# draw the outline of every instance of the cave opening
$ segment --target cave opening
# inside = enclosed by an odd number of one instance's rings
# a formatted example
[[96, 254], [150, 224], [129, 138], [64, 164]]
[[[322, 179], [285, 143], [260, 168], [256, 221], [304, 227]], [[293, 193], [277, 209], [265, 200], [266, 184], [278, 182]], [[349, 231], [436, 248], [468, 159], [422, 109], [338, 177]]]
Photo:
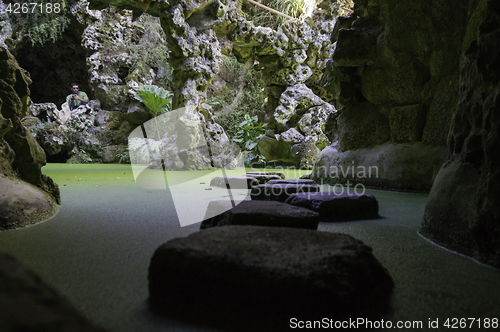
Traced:
[[79, 83], [81, 91], [86, 92], [90, 99], [94, 99], [94, 94], [89, 83], [89, 74], [87, 69], [86, 60], [87, 55], [85, 49], [82, 45], [82, 34], [85, 27], [72, 17], [71, 22], [59, 38], [55, 41], [47, 41], [42, 45], [32, 45], [30, 41], [25, 39], [22, 43], [18, 44], [12, 51], [21, 67], [28, 71], [33, 83], [29, 86], [30, 92], [30, 97], [33, 103], [54, 103], [59, 109], [69, 93], [71, 83]]

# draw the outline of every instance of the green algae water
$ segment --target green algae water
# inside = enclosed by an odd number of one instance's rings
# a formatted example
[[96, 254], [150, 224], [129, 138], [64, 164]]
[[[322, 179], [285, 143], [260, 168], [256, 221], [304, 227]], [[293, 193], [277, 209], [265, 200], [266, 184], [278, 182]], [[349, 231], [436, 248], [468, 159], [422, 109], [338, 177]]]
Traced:
[[[94, 323], [112, 331], [216, 331], [211, 329], [167, 319], [153, 314], [147, 306], [147, 272], [150, 258], [157, 247], [170, 239], [186, 236], [199, 230], [199, 223], [180, 228], [170, 190], [141, 189], [135, 182], [130, 165], [108, 164], [49, 164], [41, 170], [54, 179], [61, 189], [62, 205], [58, 213], [48, 220], [28, 227], [0, 232], [0, 251], [9, 253], [32, 269], [70, 301], [80, 311]], [[469, 318], [486, 320], [500, 317], [500, 272], [476, 263], [468, 258], [449, 252], [423, 239], [418, 233], [428, 195], [366, 190], [378, 199], [381, 219], [320, 224], [318, 231], [345, 233], [361, 240], [372, 248], [375, 256], [388, 271], [394, 281], [391, 310], [383, 319], [395, 325], [399, 322], [417, 322], [410, 328], [375, 329], [380, 330], [444, 330], [446, 320]], [[290, 326], [288, 322], [283, 322], [284, 331]], [[300, 175], [287, 173], [287, 179]], [[437, 321], [439, 329], [429, 328]]]

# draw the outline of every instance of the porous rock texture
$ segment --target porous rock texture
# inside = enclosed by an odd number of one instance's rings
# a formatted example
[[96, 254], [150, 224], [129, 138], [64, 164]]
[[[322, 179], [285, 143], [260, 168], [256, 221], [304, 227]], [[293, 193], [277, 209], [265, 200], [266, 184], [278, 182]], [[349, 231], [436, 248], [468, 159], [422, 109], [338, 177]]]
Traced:
[[[61, 203], [58, 186], [47, 176], [42, 174], [41, 169], [46, 164], [46, 155], [27, 128], [21, 123], [21, 119], [28, 114], [29, 92], [28, 86], [31, 82], [29, 75], [18, 64], [14, 57], [7, 49], [0, 47], [0, 174], [2, 178], [0, 182], [0, 229], [5, 228], [17, 227], [39, 221], [49, 217], [57, 211], [57, 205]], [[23, 211], [17, 211], [19, 204], [27, 209]], [[31, 197], [31, 201], [24, 200], [24, 196]], [[28, 184], [38, 187], [36, 189]]]
[[49, 286], [42, 281], [40, 277], [17, 261], [14, 257], [0, 253], [0, 306], [2, 310], [0, 317], [0, 332], [26, 331], [69, 332], [102, 332], [105, 330], [94, 326], [83, 317], [70, 303]]
[[429, 196], [420, 232], [434, 241], [452, 249], [471, 256], [483, 262], [500, 268], [500, 188], [500, 161], [499, 157], [500, 135], [500, 7], [498, 1], [479, 1], [476, 7], [471, 7], [472, 17], [467, 27], [468, 33], [463, 45], [468, 48], [460, 62], [460, 95], [457, 109], [453, 119], [448, 140], [448, 152], [446, 161], [438, 173]]
[[151, 259], [149, 270], [149, 290], [150, 300], [154, 307], [168, 315], [183, 316], [192, 320], [213, 320], [219, 323], [239, 324], [237, 330], [257, 331], [256, 326], [261, 322], [265, 328], [282, 325], [293, 317], [309, 319], [328, 317], [333, 319], [349, 317], [367, 317], [386, 308], [393, 284], [390, 276], [371, 253], [371, 249], [358, 240], [343, 234], [286, 228], [247, 226], [227, 226], [213, 228], [169, 241], [158, 248]]
[[[351, 179], [370, 185], [406, 190], [429, 191], [436, 175], [446, 156], [446, 139], [451, 121], [458, 99], [459, 62], [464, 50], [462, 45], [467, 32], [467, 26], [471, 13], [468, 0], [447, 0], [438, 2], [427, 0], [414, 2], [357, 0], [352, 14], [337, 21], [331, 40], [336, 43], [332, 59], [321, 81], [323, 85], [336, 99], [335, 106], [339, 111], [329, 117], [325, 125], [325, 130], [333, 144], [321, 153], [316, 163], [313, 178], [333, 183]], [[377, 177], [370, 178], [348, 174], [330, 177], [329, 172], [331, 167], [344, 168], [350, 165], [364, 167], [375, 166], [379, 168]]]
[[[226, 54], [230, 49], [242, 63], [255, 59], [255, 69], [263, 71], [268, 99], [266, 117], [269, 140], [277, 141], [276, 136], [291, 128], [295, 128], [312, 138], [303, 142], [296, 142], [293, 151], [290, 145], [281, 145], [282, 153], [267, 155], [268, 159], [311, 167], [320, 150], [330, 142], [314, 119], [319, 116], [324, 117], [335, 110], [328, 102], [330, 98], [327, 91], [316, 83], [331, 54], [333, 46], [328, 40], [334, 24], [334, 18], [325, 14], [326, 10], [318, 8], [309, 23], [293, 20], [287, 21], [275, 31], [270, 28], [257, 27], [245, 19], [236, 1], [226, 0], [190, 2], [177, 1], [169, 2], [164, 1], [150, 2], [135, 1], [91, 0], [91, 7], [97, 9], [112, 5], [133, 11], [134, 15], [139, 15], [144, 12], [160, 18], [166, 37], [170, 54], [170, 64], [174, 71], [172, 77], [175, 93], [173, 104], [175, 108], [183, 105], [200, 113], [205, 124], [213, 123], [210, 106], [205, 103], [207, 87], [211, 84], [219, 69], [223, 48]], [[293, 90], [302, 90], [303, 83], [309, 86], [310, 93], [306, 96], [308, 107], [295, 110], [283, 93], [289, 88]], [[277, 123], [274, 112], [280, 103], [298, 114], [290, 121]]]

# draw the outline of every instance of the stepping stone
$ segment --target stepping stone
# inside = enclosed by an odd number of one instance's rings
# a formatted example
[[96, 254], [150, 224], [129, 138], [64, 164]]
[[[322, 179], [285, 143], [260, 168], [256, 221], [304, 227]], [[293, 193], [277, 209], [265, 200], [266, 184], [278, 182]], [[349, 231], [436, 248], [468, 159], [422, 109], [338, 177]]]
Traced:
[[[206, 220], [220, 215], [229, 210], [233, 208], [233, 205], [229, 199], [227, 200], [220, 200], [210, 201], [207, 208], [204, 218], [204, 220]], [[240, 200], [238, 201], [234, 201], [235, 206], [241, 203], [242, 201]], [[203, 222], [202, 225], [203, 226]]]
[[253, 186], [250, 195], [252, 200], [269, 200], [273, 201], [284, 202], [288, 199], [290, 195], [301, 192], [302, 193], [317, 192], [321, 189], [317, 185], [295, 184], [266, 184], [260, 185]]
[[302, 179], [311, 179], [312, 175], [312, 173], [307, 173], [303, 175], [299, 178]]
[[334, 320], [361, 317], [377, 317], [388, 309], [393, 282], [388, 273], [372, 254], [372, 249], [350, 235], [286, 228], [243, 226], [226, 226], [213, 228], [169, 241], [158, 248], [152, 257], [149, 268], [149, 298], [152, 308], [171, 317], [215, 324], [234, 324], [232, 331], [261, 331], [276, 326], [275, 331], [282, 331], [292, 317], [302, 320], [322, 319], [324, 316]]
[[221, 176], [217, 176], [212, 179], [209, 186], [217, 187], [226, 188], [226, 178], [231, 189], [249, 189], [256, 185], [260, 184], [256, 178], [248, 176], [226, 176], [228, 177]]
[[12, 256], [0, 253], [0, 305], [1, 309], [0, 320], [0, 331], [47, 331], [70, 332], [104, 332], [105, 330], [94, 326], [85, 318], [62, 296], [46, 283], [41, 280], [39, 276], [20, 263]]
[[275, 175], [280, 177], [278, 178], [285, 179], [285, 177], [284, 173], [280, 172], [271, 172], [273, 171], [267, 172], [252, 171], [250, 172], [245, 173], [250, 176], [256, 176], [271, 175]]
[[284, 202], [294, 206], [306, 208], [310, 209], [319, 213], [321, 217], [321, 221], [345, 221], [365, 219], [373, 219], [380, 218], [378, 213], [379, 208], [377, 199], [372, 195], [366, 194], [360, 195], [352, 193], [344, 193], [342, 194], [334, 192], [319, 192], [315, 193], [301, 193], [293, 194]]
[[257, 179], [260, 185], [261, 184], [265, 184], [272, 180], [279, 180], [282, 178], [278, 175], [265, 175], [251, 174], [247, 174], [247, 176], [250, 176]]
[[[309, 209], [296, 207], [291, 205], [279, 202], [263, 201], [242, 201], [241, 203], [219, 215], [203, 221], [200, 227], [202, 229], [219, 226], [236, 225], [244, 225], [263, 226], [301, 228], [316, 230], [319, 223], [319, 214]], [[229, 207], [230, 202], [226, 201], [215, 201], [212, 208], [217, 206], [224, 207]]]
[[271, 180], [266, 183], [269, 184], [299, 184], [312, 185], [316, 185], [316, 184], [313, 180], [307, 179], [290, 179], [286, 180], [284, 179], [280, 179], [278, 180]]

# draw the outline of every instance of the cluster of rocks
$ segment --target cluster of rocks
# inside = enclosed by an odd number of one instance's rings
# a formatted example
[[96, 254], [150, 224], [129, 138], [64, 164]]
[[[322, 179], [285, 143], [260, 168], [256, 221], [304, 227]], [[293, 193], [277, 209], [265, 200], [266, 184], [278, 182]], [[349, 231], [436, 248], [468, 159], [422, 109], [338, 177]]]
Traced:
[[30, 115], [22, 119], [23, 125], [30, 129], [37, 141], [52, 161], [65, 162], [100, 162], [109, 163], [119, 161], [119, 156], [124, 155], [128, 149], [126, 145], [117, 143], [127, 142], [127, 136], [116, 139], [120, 136], [111, 129], [107, 112], [102, 110], [97, 100], [91, 100], [87, 105], [81, 106], [70, 112], [67, 103], [62, 103], [60, 111], [54, 103], [30, 104]]
[[[313, 180], [307, 179], [301, 179], [285, 180], [282, 172], [248, 172], [246, 176], [230, 177], [215, 177], [209, 185], [225, 188], [236, 189], [249, 189], [249, 200], [235, 202], [236, 206], [231, 207], [228, 201], [211, 201], [206, 215], [211, 217], [203, 221], [200, 228], [204, 229], [216, 226], [233, 225], [253, 225], [291, 227], [317, 229], [319, 222], [341, 221], [379, 218], [378, 209], [378, 202], [374, 196], [366, 194], [344, 193], [333, 191], [322, 192], [320, 187], [315, 184]], [[215, 213], [216, 209], [220, 213]]]
[[[342, 220], [378, 217], [378, 205], [376, 199], [370, 195], [352, 197], [340, 196], [330, 193], [320, 197], [319, 192], [292, 193], [285, 204], [268, 196], [264, 201], [252, 194], [252, 200], [244, 200], [231, 209], [228, 201], [214, 201], [208, 209], [228, 210], [203, 222], [200, 228], [204, 230], [184, 238], [171, 240], [157, 249], [152, 258], [149, 269], [149, 287], [150, 301], [156, 309], [174, 316], [192, 319], [193, 314], [204, 323], [209, 322], [219, 325], [221, 321], [229, 325], [244, 322], [254, 328], [272, 329], [283, 317], [303, 317], [307, 319], [326, 317], [344, 318], [376, 315], [387, 309], [392, 288], [392, 281], [387, 272], [373, 256], [369, 247], [348, 235], [315, 231], [320, 221]], [[227, 182], [215, 177], [211, 185], [225, 186], [233, 180], [254, 188], [264, 186], [281, 189], [286, 185], [295, 192], [304, 191], [305, 186], [312, 188], [311, 180], [285, 180], [280, 173], [253, 172], [245, 176], [228, 178]], [[234, 321], [221, 320], [222, 315], [232, 317]], [[364, 217], [358, 211], [365, 211]]]
[[[128, 9], [137, 14], [143, 12], [160, 17], [170, 55], [169, 60], [173, 70], [172, 85], [175, 91], [173, 108], [185, 106], [187, 110], [200, 113], [200, 122], [207, 130], [207, 137], [213, 137], [222, 128], [216, 128], [211, 108], [206, 102], [206, 90], [213, 80], [219, 69], [221, 55], [233, 53], [241, 62], [254, 61], [254, 68], [262, 71], [266, 86], [267, 104], [266, 118], [267, 134], [259, 145], [260, 152], [268, 160], [308, 167], [312, 166], [321, 149], [330, 143], [322, 129], [321, 122], [331, 113], [337, 110], [327, 102], [331, 99], [326, 90], [316, 83], [320, 77], [334, 46], [328, 41], [334, 25], [334, 16], [327, 18], [326, 9], [318, 8], [309, 23], [293, 20], [286, 22], [275, 31], [269, 28], [257, 27], [243, 16], [237, 2], [228, 0], [210, 2], [191, 2], [188, 7], [179, 2], [155, 2], [145, 7], [135, 1], [123, 1], [115, 3], [119, 8]], [[92, 8], [102, 8], [103, 4], [98, 1], [91, 1]], [[98, 89], [102, 90], [105, 83], [98, 83]], [[300, 135], [292, 135], [296, 130]], [[112, 85], [117, 79], [114, 75]]]
[[[165, 66], [149, 64], [138, 66], [140, 54], [126, 47], [135, 45], [139, 49], [146, 39], [157, 38], [153, 43], [168, 45], [162, 53], [169, 53], [168, 60], [173, 70], [169, 84], [174, 90], [173, 110], [184, 105], [189, 112], [198, 114], [195, 121], [204, 127], [206, 139], [220, 142], [213, 143], [223, 145], [227, 137], [222, 128], [214, 121], [211, 107], [206, 102], [206, 90], [218, 73], [222, 54], [235, 54], [241, 62], [254, 62], [254, 68], [263, 72], [267, 95], [266, 136], [259, 141], [259, 152], [269, 161], [311, 168], [323, 148], [332, 142], [325, 134], [323, 124], [330, 113], [336, 113], [336, 109], [329, 103], [332, 99], [327, 90], [317, 83], [335, 46], [329, 41], [335, 20], [329, 0], [316, 9], [311, 20], [304, 22], [297, 20], [287, 21], [276, 30], [255, 26], [241, 14], [241, 4], [231, 0], [209, 2], [193, 2], [187, 7], [180, 2], [158, 2], [145, 6], [132, 0], [116, 3], [117, 7], [108, 7], [112, 2], [77, 3], [69, 7], [68, 18], [71, 22], [59, 42], [40, 49], [30, 48], [25, 41], [10, 41], [11, 48], [16, 51], [37, 78], [35, 99], [50, 98], [63, 102], [61, 91], [67, 91], [61, 84], [70, 80], [81, 83], [82, 89], [99, 102], [99, 110], [105, 120], [106, 140], [102, 144], [106, 151], [105, 162], [116, 161], [127, 144], [127, 137], [135, 127], [151, 119], [151, 113], [134, 99], [134, 88], [166, 79]], [[43, 62], [53, 53], [60, 64], [58, 70], [45, 75]], [[163, 30], [150, 34], [152, 21], [158, 26], [160, 19]], [[67, 43], [80, 46], [67, 48]], [[80, 158], [80, 154], [67, 152]]]

